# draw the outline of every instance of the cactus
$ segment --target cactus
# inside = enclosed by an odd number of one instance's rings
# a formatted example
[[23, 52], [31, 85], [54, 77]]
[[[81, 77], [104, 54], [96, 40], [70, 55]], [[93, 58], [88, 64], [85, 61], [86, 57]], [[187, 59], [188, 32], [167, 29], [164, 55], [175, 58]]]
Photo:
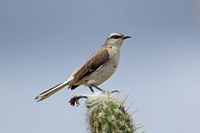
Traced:
[[[72, 106], [77, 105], [78, 107], [79, 103], [79, 99], [84, 98], [86, 98], [85, 104], [87, 109], [87, 121], [89, 129], [92, 133], [133, 133], [138, 129], [139, 129], [145, 126], [144, 125], [138, 124], [133, 124], [133, 119], [132, 121], [131, 117], [137, 110], [132, 113], [133, 114], [128, 114], [127, 110], [131, 107], [132, 103], [125, 111], [125, 107], [124, 103], [128, 96], [127, 94], [126, 98], [122, 101], [119, 97], [120, 96], [115, 94], [117, 93], [113, 93], [97, 92], [99, 93], [94, 93], [90, 95], [86, 96], [75, 96], [71, 98], [69, 102]], [[135, 125], [140, 125], [139, 127], [135, 127]]]
[[130, 116], [125, 109], [124, 102], [126, 100], [127, 96], [124, 100], [124, 101], [121, 101], [116, 93], [104, 93], [98, 92], [100, 93], [96, 93], [89, 96], [87, 96], [87, 100], [85, 101], [87, 109], [87, 115], [88, 119], [89, 127], [92, 133], [134, 133], [134, 132], [136, 129], [133, 124], [133, 122], [131, 118], [131, 114]]

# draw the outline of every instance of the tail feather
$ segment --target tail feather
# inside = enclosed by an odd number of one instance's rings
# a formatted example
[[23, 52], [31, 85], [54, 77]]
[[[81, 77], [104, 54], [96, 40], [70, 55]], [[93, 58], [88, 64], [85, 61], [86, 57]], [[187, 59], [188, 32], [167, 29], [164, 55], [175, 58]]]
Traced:
[[48, 90], [43, 92], [36, 97], [35, 100], [37, 100], [37, 102], [41, 101], [47, 98], [55, 93], [63, 88], [68, 85], [69, 82], [65, 81], [65, 82], [59, 84], [53, 87]]

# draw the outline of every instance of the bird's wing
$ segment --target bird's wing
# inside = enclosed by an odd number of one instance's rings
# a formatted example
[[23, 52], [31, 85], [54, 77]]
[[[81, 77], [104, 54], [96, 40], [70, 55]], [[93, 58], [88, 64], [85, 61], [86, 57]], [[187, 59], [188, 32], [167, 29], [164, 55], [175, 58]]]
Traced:
[[73, 89], [71, 87], [81, 79], [86, 76], [93, 72], [104, 65], [109, 59], [109, 54], [107, 49], [106, 48], [102, 48], [100, 49], [91, 56], [90, 57], [87, 61], [72, 74], [74, 77], [73, 83], [72, 81], [69, 87], [69, 88]]

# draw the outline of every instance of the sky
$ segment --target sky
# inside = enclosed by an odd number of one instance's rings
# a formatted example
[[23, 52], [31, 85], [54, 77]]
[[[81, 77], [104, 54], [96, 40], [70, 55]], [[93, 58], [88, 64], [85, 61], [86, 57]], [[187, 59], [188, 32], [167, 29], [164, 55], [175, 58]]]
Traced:
[[68, 102], [71, 97], [78, 95], [91, 94], [90, 90], [86, 87], [82, 86], [72, 91], [65, 88], [51, 97], [39, 103], [35, 102], [34, 98], [40, 93], [67, 79], [75, 69], [81, 65], [90, 55], [100, 48], [109, 34], [113, 32], [120, 32], [126, 35], [132, 36], [132, 38], [125, 40], [122, 46], [119, 66], [117, 70], [110, 79], [103, 83], [100, 87], [106, 90], [120, 90], [122, 99], [129, 94], [126, 104], [128, 106], [133, 103], [129, 113], [139, 109], [132, 117], [135, 124], [142, 124], [146, 126], [136, 132], [139, 133], [145, 131], [145, 133], [178, 133], [199, 132], [200, 104], [200, 2], [197, 0], [126, 0], [122, 1], [114, 0], [106, 0], [98, 1], [86, 0], [82, 1], [66, 0], [0, 0], [0, 97], [0, 132], [5, 133], [11, 133], [15, 132], [19, 133], [53, 133], [57, 132], [62, 133], [87, 133], [85, 117], [84, 99], [80, 101], [81, 105], [78, 107], [72, 107]]

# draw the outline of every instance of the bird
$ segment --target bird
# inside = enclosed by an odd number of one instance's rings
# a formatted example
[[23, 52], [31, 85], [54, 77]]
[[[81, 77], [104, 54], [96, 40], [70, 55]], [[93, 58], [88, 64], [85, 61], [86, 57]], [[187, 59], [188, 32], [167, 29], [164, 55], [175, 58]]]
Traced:
[[100, 91], [105, 92], [104, 90], [98, 87], [101, 84], [111, 77], [111, 76], [116, 70], [118, 66], [119, 62], [121, 45], [122, 45], [125, 39], [130, 38], [132, 37], [130, 36], [126, 36], [121, 33], [117, 32], [115, 32], [108, 35], [105, 42], [102, 47], [89, 57], [88, 60], [74, 71], [69, 78], [65, 81], [43, 92], [37, 96], [36, 96], [35, 100], [37, 100], [37, 102], [41, 101], [47, 98], [60, 90], [68, 85], [68, 89], [74, 90], [75, 89], [81, 85], [84, 85], [88, 87], [93, 92], [94, 92], [93, 87]]

